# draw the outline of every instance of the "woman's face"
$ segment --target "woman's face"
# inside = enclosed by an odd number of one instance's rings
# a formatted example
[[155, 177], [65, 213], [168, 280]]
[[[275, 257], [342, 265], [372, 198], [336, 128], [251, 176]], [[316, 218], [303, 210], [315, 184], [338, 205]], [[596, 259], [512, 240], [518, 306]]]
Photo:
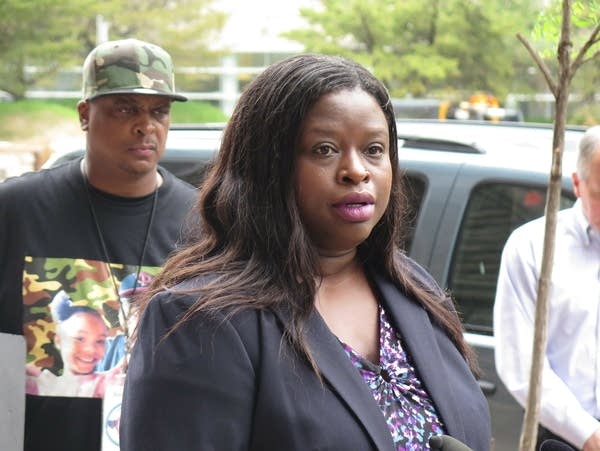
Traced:
[[301, 125], [299, 141], [297, 147], [295, 182], [296, 196], [302, 220], [312, 240], [322, 253], [332, 255], [352, 251], [367, 238], [386, 210], [390, 195], [392, 180], [392, 168], [390, 158], [390, 140], [387, 121], [382, 110], [372, 96], [357, 87], [352, 90], [344, 90], [325, 95], [310, 109]]
[[74, 314], [60, 324], [57, 330], [56, 343], [60, 348], [64, 366], [64, 373], [69, 372], [73, 374], [89, 374], [93, 372], [97, 363], [103, 358], [105, 351], [105, 347], [107, 336], [107, 328], [103, 321], [97, 316], [91, 313], [79, 312]]

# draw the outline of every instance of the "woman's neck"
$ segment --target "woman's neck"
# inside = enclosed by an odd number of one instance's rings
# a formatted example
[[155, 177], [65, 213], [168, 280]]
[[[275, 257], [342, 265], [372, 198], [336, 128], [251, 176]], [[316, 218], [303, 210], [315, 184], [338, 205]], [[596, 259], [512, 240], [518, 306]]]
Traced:
[[349, 254], [321, 257], [321, 278], [318, 285], [315, 301], [315, 307], [333, 334], [360, 354], [374, 363], [378, 363], [379, 353], [378, 345], [379, 341], [378, 300], [369, 282], [363, 266], [358, 260], [355, 253]]
[[319, 254], [319, 271], [323, 279], [335, 279], [339, 277], [342, 277], [350, 272], [356, 271], [359, 265], [356, 259], [356, 249], [337, 253], [326, 253], [324, 252]]

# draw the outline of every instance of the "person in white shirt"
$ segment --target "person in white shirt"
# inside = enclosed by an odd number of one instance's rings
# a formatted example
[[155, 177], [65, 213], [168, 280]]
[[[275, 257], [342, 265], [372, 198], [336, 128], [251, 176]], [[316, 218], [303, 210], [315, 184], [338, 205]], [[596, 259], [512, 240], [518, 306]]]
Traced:
[[[555, 253], [548, 301], [549, 305], [547, 347], [544, 359], [541, 394], [539, 443], [546, 438], [560, 439], [574, 447], [588, 451], [600, 450], [600, 331], [600, 125], [587, 130], [580, 142], [576, 173], [571, 174], [577, 201], [571, 208], [559, 212], [556, 230]], [[496, 339], [495, 361], [498, 373], [507, 388], [522, 406], [526, 404], [528, 391], [537, 289], [541, 265], [544, 234], [544, 217], [522, 225], [512, 233], [503, 249], [494, 309], [494, 331]]]

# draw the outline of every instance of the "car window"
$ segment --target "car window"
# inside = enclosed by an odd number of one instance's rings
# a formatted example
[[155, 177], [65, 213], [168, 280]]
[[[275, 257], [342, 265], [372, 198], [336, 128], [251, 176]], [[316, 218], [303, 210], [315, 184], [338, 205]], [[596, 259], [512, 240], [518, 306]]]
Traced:
[[[505, 241], [513, 230], [520, 225], [533, 219], [543, 216], [546, 196], [545, 187], [518, 186], [500, 183], [487, 183], [476, 186], [472, 192], [465, 211], [453, 255], [450, 270], [448, 286], [457, 303], [468, 331], [474, 331], [492, 335], [492, 312], [501, 255]], [[576, 198], [569, 192], [562, 192], [560, 209], [571, 206]]]
[[184, 160], [180, 161], [170, 159], [167, 157], [160, 161], [160, 165], [179, 178], [198, 188], [205, 177], [211, 163], [211, 160], [194, 159], [189, 161]]
[[422, 177], [406, 174], [404, 177], [404, 191], [406, 195], [407, 205], [406, 217], [404, 218], [401, 244], [401, 248], [405, 250], [408, 256], [409, 255], [414, 235], [415, 228], [420, 210], [421, 208], [426, 188], [426, 180]]

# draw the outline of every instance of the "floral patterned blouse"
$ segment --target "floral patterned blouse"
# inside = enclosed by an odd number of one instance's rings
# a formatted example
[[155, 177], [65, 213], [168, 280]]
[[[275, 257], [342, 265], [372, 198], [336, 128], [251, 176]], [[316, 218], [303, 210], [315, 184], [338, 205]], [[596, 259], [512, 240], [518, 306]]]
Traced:
[[384, 310], [380, 304], [379, 308], [380, 340], [380, 364], [376, 365], [361, 356], [349, 346], [343, 343], [343, 347], [353, 364], [357, 368], [365, 382], [369, 387], [385, 418], [397, 450], [402, 451], [429, 449], [428, 440], [433, 435], [440, 435], [445, 433], [444, 427], [429, 396], [418, 377], [408, 355], [403, 349], [400, 338], [391, 325]]

